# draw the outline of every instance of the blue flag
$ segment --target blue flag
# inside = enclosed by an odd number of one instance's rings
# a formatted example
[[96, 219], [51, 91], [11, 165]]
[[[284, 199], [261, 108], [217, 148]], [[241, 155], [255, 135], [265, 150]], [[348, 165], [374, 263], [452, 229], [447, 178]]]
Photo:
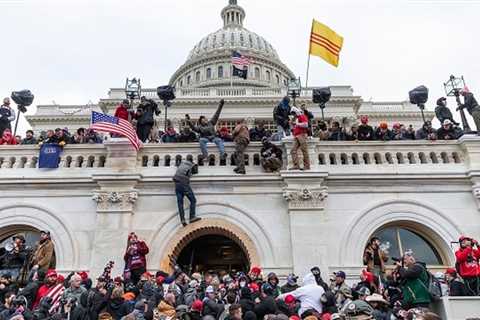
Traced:
[[58, 168], [59, 164], [60, 156], [62, 149], [58, 144], [43, 144], [41, 147], [40, 151], [39, 160], [39, 168]]

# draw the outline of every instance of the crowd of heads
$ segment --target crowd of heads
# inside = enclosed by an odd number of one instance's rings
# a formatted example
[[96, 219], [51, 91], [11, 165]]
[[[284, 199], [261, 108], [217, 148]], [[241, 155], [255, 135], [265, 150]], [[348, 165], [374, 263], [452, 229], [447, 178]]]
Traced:
[[[3, 249], [0, 265], [0, 320], [66, 319], [71, 320], [156, 320], [165, 319], [244, 320], [267, 319], [271, 320], [384, 319], [441, 319], [430, 308], [432, 302], [444, 295], [478, 295], [480, 272], [478, 243], [473, 239], [462, 236], [459, 240], [460, 246], [456, 253], [457, 268], [448, 268], [444, 273], [432, 275], [410, 249], [390, 266], [386, 265], [389, 253], [379, 238], [373, 237], [364, 250], [364, 266], [356, 279], [348, 276], [344, 271], [337, 271], [327, 276], [325, 280], [319, 267], [311, 267], [300, 282], [298, 276], [292, 273], [281, 279], [275, 272], [264, 272], [260, 266], [254, 266], [247, 272], [232, 270], [212, 270], [201, 272], [184, 272], [192, 267], [175, 265], [171, 272], [158, 271], [154, 274], [147, 271], [146, 255], [150, 252], [147, 244], [134, 233], [129, 234], [124, 257], [125, 264], [123, 274], [115, 276], [111, 273], [115, 263], [109, 261], [101, 275], [97, 278], [85, 271], [79, 271], [63, 276], [51, 268], [53, 261], [45, 261], [39, 251], [49, 244], [53, 247], [48, 231], [43, 231], [41, 239], [31, 254], [23, 256], [25, 237], [18, 235], [13, 237], [11, 247]], [[18, 261], [19, 257], [26, 259], [29, 263]], [[28, 270], [22, 270], [28, 265]]]

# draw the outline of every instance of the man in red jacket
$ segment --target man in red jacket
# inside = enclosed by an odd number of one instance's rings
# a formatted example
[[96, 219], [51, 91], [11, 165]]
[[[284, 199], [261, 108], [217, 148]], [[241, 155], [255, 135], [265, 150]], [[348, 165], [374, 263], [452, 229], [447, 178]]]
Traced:
[[130, 111], [129, 108], [129, 101], [126, 99], [122, 101], [122, 103], [117, 106], [114, 116], [128, 121], [130, 122], [132, 117], [133, 111]]
[[308, 151], [308, 146], [307, 142], [308, 136], [308, 119], [304, 112], [296, 107], [292, 107], [291, 111], [295, 114], [296, 120], [293, 130], [294, 142], [291, 152], [293, 167], [289, 170], [300, 170], [299, 164], [298, 151], [300, 149], [303, 155], [303, 170], [310, 170], [310, 163]]
[[45, 279], [46, 279], [44, 284], [39, 288], [36, 295], [35, 300], [31, 308], [32, 310], [36, 309], [39, 304], [41, 299], [44, 297], [56, 286], [57, 282], [57, 278], [58, 276], [55, 270], [50, 269], [47, 273]]
[[480, 250], [478, 247], [478, 242], [475, 240], [465, 236], [461, 236], [459, 240], [460, 246], [459, 250], [456, 251], [457, 266], [460, 276], [464, 279], [467, 295], [472, 296], [478, 296], [480, 293], [480, 267], [479, 263], [480, 255]]

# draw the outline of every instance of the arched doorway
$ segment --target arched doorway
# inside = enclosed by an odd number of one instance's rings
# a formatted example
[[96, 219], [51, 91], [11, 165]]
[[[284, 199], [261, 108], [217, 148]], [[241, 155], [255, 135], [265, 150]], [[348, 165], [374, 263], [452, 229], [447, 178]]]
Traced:
[[242, 271], [245, 272], [249, 270], [249, 261], [246, 254], [239, 244], [227, 236], [214, 234], [200, 236], [190, 241], [180, 253], [176, 262], [181, 268], [189, 273], [198, 272], [202, 273], [209, 272], [213, 272], [217, 274]]
[[[160, 269], [167, 272], [171, 272], [176, 264], [180, 263], [195, 271], [195, 268], [204, 270], [209, 269], [226, 268], [246, 270], [252, 265], [261, 265], [257, 249], [254, 243], [246, 233], [241, 228], [222, 219], [213, 219], [207, 218], [178, 230], [175, 234], [166, 244], [163, 250], [163, 254], [160, 264]], [[203, 264], [200, 258], [196, 258], [196, 252], [208, 252], [213, 256], [215, 260], [223, 263], [207, 264]], [[193, 255], [194, 263], [191, 263], [193, 250]], [[222, 255], [228, 259], [221, 259]], [[202, 249], [201, 246], [205, 246], [206, 250]], [[238, 253], [241, 252], [241, 255], [233, 255]]]

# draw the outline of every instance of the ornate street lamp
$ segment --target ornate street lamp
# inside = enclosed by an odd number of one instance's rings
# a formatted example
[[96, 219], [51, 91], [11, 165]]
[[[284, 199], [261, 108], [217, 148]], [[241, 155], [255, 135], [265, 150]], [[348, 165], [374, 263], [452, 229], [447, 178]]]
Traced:
[[293, 100], [293, 105], [296, 106], [296, 104], [295, 102], [297, 97], [299, 97], [301, 93], [301, 82], [300, 77], [296, 79], [295, 78], [288, 80], [287, 85], [287, 93]]
[[460, 112], [463, 128], [464, 133], [471, 133], [472, 131], [469, 125], [464, 111], [462, 105], [460, 98], [460, 92], [465, 86], [465, 82], [463, 76], [458, 78], [453, 75], [451, 75], [448, 81], [443, 84], [445, 89], [446, 95], [451, 97], [454, 96], [456, 100], [458, 106], [457, 111], [461, 111]]
[[131, 102], [131, 107], [133, 107], [133, 103], [135, 99], [139, 99], [141, 95], [141, 84], [140, 79], [133, 78], [131, 79], [127, 78], [126, 80], [125, 91], [126, 96]]

